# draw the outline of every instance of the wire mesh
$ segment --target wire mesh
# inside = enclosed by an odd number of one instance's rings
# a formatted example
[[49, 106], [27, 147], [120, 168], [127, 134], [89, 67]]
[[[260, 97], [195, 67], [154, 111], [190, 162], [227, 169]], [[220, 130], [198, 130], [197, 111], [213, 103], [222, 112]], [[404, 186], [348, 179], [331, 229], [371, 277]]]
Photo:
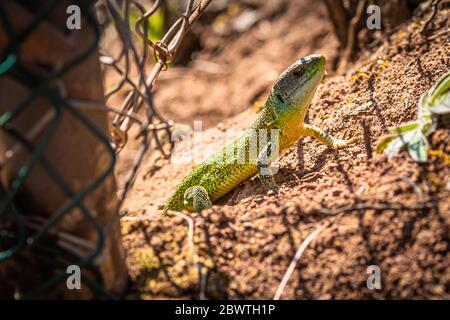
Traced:
[[[162, 117], [155, 108], [152, 98], [152, 89], [158, 76], [171, 61], [185, 34], [211, 1], [186, 1], [185, 10], [159, 42], [149, 40], [149, 19], [161, 6], [162, 0], [153, 1], [150, 10], [136, 0], [122, 1], [108, 0], [99, 1], [95, 4], [106, 9], [107, 20], [114, 25], [122, 46], [119, 55], [115, 58], [103, 53], [99, 61], [107, 68], [111, 68], [121, 76], [119, 82], [105, 94], [106, 106], [91, 101], [78, 101], [67, 97], [58, 81], [85, 60], [98, 48], [102, 30], [90, 1], [72, 1], [81, 8], [82, 15], [95, 35], [92, 42], [87, 44], [81, 53], [63, 66], [56, 66], [54, 71], [43, 77], [28, 74], [22, 64], [22, 44], [52, 14], [60, 1], [48, 0], [34, 16], [30, 24], [19, 33], [13, 28], [12, 19], [18, 19], [9, 15], [4, 3], [0, 3], [0, 22], [8, 41], [8, 46], [0, 52], [0, 75], [13, 75], [15, 70], [20, 70], [28, 79], [22, 79], [29, 88], [31, 79], [31, 93], [15, 106], [8, 106], [8, 111], [0, 115], [0, 127], [2, 132], [17, 145], [29, 152], [29, 157], [13, 179], [0, 188], [0, 266], [8, 260], [15, 262], [14, 258], [28, 251], [41, 262], [55, 270], [45, 281], [38, 283], [29, 291], [20, 293], [19, 298], [33, 298], [61, 283], [67, 277], [65, 266], [74, 264], [89, 271], [89, 276], [83, 274], [82, 280], [97, 297], [116, 298], [106, 290], [102, 275], [93, 262], [101, 254], [114, 221], [110, 221], [105, 229], [84, 202], [85, 198], [101, 185], [113, 172], [116, 161], [116, 154], [126, 145], [128, 132], [133, 125], [137, 125], [137, 136], [140, 147], [119, 197], [114, 219], [118, 219], [121, 206], [133, 184], [138, 169], [153, 139], [160, 152], [167, 157], [170, 151], [164, 149], [158, 138], [157, 130], [170, 130], [171, 123]], [[109, 158], [107, 167], [94, 180], [76, 192], [43, 154], [61, 122], [62, 114], [68, 112], [79, 122], [104, 146]], [[17, 206], [17, 195], [32, 171], [37, 166], [41, 167], [69, 200], [46, 219], [28, 215]], [[30, 111], [33, 101], [45, 97], [51, 104], [53, 112], [38, 138], [32, 139], [15, 128], [11, 123], [21, 115]], [[58, 224], [70, 211], [79, 209], [96, 234], [95, 244], [57, 229]], [[82, 111], [85, 107], [115, 114], [111, 119], [111, 137], [106, 136]], [[121, 91], [126, 84], [133, 87], [119, 108], [108, 106], [109, 98]], [[6, 151], [0, 164], [0, 171], [8, 161], [14, 161], [15, 148]], [[134, 33], [130, 28], [130, 12], [132, 8], [140, 13]], [[156, 61], [147, 77], [146, 67], [153, 56]], [[137, 72], [137, 79], [132, 79], [131, 71], [134, 67]], [[140, 112], [145, 105], [144, 117]], [[78, 252], [75, 247], [85, 249]]]

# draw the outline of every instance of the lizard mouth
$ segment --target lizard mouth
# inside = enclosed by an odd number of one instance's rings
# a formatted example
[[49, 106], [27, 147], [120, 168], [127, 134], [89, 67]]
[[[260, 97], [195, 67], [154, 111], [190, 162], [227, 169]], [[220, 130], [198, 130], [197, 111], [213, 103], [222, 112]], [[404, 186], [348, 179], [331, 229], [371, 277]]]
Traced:
[[286, 102], [294, 102], [303, 99], [304, 94], [309, 95], [310, 92], [314, 92], [318, 85], [318, 84], [322, 82], [324, 78], [324, 73], [319, 70], [315, 70], [308, 75], [301, 78], [301, 79], [297, 80], [295, 84], [290, 87], [280, 91], [280, 94]]

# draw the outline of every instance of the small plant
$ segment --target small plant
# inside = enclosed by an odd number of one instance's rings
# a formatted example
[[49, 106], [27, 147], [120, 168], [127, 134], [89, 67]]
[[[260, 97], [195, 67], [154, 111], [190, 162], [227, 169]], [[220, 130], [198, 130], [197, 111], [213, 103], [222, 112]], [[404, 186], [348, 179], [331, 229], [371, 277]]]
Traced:
[[418, 162], [426, 162], [427, 158], [429, 145], [426, 137], [436, 130], [437, 116], [450, 113], [450, 71], [440, 77], [437, 82], [421, 97], [418, 108], [418, 116], [417, 120], [399, 125], [388, 129], [390, 135], [385, 136], [380, 142], [376, 148], [378, 152], [386, 151], [389, 158], [397, 154], [402, 150], [406, 148], [413, 159]]

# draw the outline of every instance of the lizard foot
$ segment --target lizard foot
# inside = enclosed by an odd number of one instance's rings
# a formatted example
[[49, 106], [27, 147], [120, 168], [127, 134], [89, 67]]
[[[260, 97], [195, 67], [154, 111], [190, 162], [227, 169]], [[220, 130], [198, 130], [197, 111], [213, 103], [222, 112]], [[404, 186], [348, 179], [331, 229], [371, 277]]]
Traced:
[[270, 160], [272, 149], [272, 144], [270, 141], [263, 149], [260, 154], [258, 158], [257, 165], [257, 169], [261, 183], [268, 189], [274, 191], [278, 190], [278, 186], [275, 181], [273, 171], [271, 167]]
[[337, 150], [342, 149], [354, 143], [359, 140], [360, 137], [358, 136], [353, 136], [353, 137], [347, 140], [344, 140], [335, 138], [333, 142], [333, 149]]
[[359, 140], [359, 136], [355, 136], [347, 140], [339, 139], [333, 136], [326, 131], [314, 125], [310, 124], [304, 124], [303, 131], [305, 135], [313, 137], [322, 143], [336, 150], [342, 149]]
[[187, 189], [184, 194], [183, 204], [188, 210], [193, 211], [200, 213], [201, 211], [212, 207], [212, 203], [206, 190], [206, 189], [200, 186], [194, 186]]

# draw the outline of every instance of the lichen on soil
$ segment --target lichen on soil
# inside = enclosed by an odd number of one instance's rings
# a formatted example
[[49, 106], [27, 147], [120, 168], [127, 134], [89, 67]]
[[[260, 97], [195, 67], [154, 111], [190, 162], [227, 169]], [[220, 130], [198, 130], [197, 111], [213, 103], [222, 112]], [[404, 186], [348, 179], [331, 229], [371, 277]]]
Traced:
[[[375, 205], [401, 205], [410, 209], [356, 210], [342, 215], [310, 244], [299, 261], [281, 297], [285, 299], [394, 298], [450, 298], [449, 250], [450, 196], [450, 166], [448, 162], [450, 131], [449, 123], [442, 120], [437, 131], [429, 138], [431, 152], [427, 164], [417, 164], [405, 153], [388, 160], [385, 155], [375, 153], [369, 160], [363, 139], [346, 149], [335, 152], [309, 138], [302, 139], [281, 156], [279, 172], [275, 178], [280, 187], [279, 194], [269, 195], [256, 177], [242, 183], [235, 191], [201, 214], [187, 213], [194, 221], [194, 242], [201, 260], [209, 272], [205, 294], [207, 298], [250, 299], [271, 299], [299, 246], [316, 227], [332, 218], [322, 212], [324, 208], [332, 210], [359, 203]], [[257, 24], [244, 33], [231, 39], [224, 48], [207, 47], [198, 54], [191, 67], [168, 69], [154, 95], [163, 114], [177, 122], [192, 126], [194, 120], [203, 120], [205, 144], [214, 146], [220, 143], [213, 133], [228, 128], [245, 129], [257, 115], [252, 106], [264, 98], [277, 75], [294, 60], [309, 53], [320, 52], [332, 62], [338, 56], [337, 43], [331, 33], [325, 10], [319, 4], [313, 11], [306, 1], [297, 1], [273, 18]], [[335, 135], [362, 135], [362, 119], [370, 129], [370, 142], [372, 149], [386, 132], [386, 128], [416, 118], [418, 100], [440, 75], [450, 69], [450, 34], [441, 31], [450, 29], [450, 11], [447, 7], [440, 10], [434, 21], [433, 30], [426, 37], [416, 32], [421, 21], [416, 19], [406, 22], [382, 44], [363, 55], [343, 74], [330, 75], [319, 88], [309, 109], [309, 122], [325, 128]], [[174, 188], [192, 168], [192, 164], [173, 164], [154, 151], [148, 157], [125, 204], [122, 230], [132, 285], [128, 296], [136, 298], [199, 298], [200, 288], [199, 276], [188, 237], [188, 223], [181, 217], [161, 217], [158, 212]], [[367, 268], [376, 264], [381, 270], [381, 289], [367, 289]], [[133, 148], [126, 148], [119, 157], [118, 180], [133, 154]], [[217, 66], [212, 72], [193, 67], [196, 61], [207, 61]]]

